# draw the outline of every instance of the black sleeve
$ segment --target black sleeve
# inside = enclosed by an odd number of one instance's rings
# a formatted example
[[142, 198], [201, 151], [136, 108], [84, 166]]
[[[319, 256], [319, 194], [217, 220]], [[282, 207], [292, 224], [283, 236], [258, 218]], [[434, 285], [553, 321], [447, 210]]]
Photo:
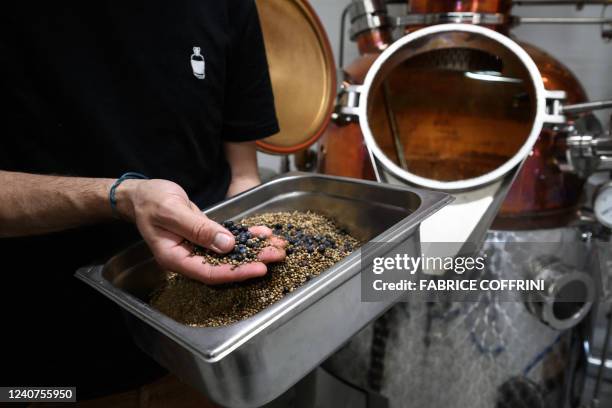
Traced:
[[232, 5], [228, 11], [230, 16], [231, 47], [228, 53], [226, 91], [224, 106], [224, 123], [223, 136], [226, 141], [235, 142], [250, 141], [263, 138], [277, 133], [279, 129], [275, 111], [274, 100], [269, 74], [263, 38], [258, 15], [254, 0], [235, 0], [227, 1], [228, 5]]

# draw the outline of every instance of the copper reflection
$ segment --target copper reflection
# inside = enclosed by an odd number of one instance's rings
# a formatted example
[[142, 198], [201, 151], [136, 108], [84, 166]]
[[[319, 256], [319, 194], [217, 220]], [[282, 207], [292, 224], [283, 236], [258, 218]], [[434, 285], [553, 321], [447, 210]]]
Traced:
[[[374, 173], [363, 138], [359, 124], [354, 122], [341, 126], [331, 123], [325, 131], [321, 139], [318, 157], [318, 170], [326, 174], [374, 180]], [[344, 68], [344, 73], [347, 83], [357, 84], [362, 83], [369, 69], [377, 57], [391, 42], [391, 35], [388, 27], [361, 32], [356, 38], [357, 45], [361, 56]]]
[[382, 51], [387, 48], [391, 41], [391, 36], [389, 30], [382, 28], [384, 29], [374, 29], [359, 35], [356, 39], [358, 49], [361, 54], [373, 53], [377, 53]]
[[[495, 228], [514, 229], [546, 228], [564, 225], [574, 217], [584, 182], [573, 174], [560, 171], [555, 158], [557, 139], [566, 136], [549, 128], [543, 131], [508, 193], [494, 226]], [[580, 83], [567, 67], [545, 52], [530, 44], [520, 43], [534, 60], [540, 71], [546, 90], [566, 90], [568, 103], [575, 103], [587, 101], [586, 94]]]
[[[464, 53], [457, 53], [457, 49], [430, 51], [407, 60], [393, 70], [381, 86], [375, 87], [368, 114], [369, 125], [378, 145], [394, 163], [402, 168], [401, 153], [405, 158], [406, 170], [419, 176], [440, 181], [455, 181], [478, 177], [495, 170], [517, 153], [530, 133], [534, 117], [534, 98], [531, 82], [526, 71], [511, 61], [505, 61], [507, 66], [501, 73], [508, 82], [493, 81], [499, 77], [483, 75], [484, 79], [468, 76], [470, 67], [477, 61], [487, 60], [476, 54], [477, 58], [467, 58], [480, 50], [466, 49]], [[389, 125], [389, 112], [394, 114], [403, 151], [398, 151], [398, 144]], [[388, 109], [384, 99], [385, 84], [388, 89]]]

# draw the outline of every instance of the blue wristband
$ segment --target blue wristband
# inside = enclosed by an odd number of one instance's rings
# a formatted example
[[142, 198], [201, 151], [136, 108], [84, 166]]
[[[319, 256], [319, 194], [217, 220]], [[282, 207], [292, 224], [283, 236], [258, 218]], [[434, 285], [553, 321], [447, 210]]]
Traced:
[[124, 174], [114, 182], [110, 189], [109, 194], [109, 199], [111, 208], [113, 213], [116, 218], [120, 218], [117, 208], [116, 190], [123, 181], [131, 179], [147, 179], [149, 178], [139, 173], [129, 172]]

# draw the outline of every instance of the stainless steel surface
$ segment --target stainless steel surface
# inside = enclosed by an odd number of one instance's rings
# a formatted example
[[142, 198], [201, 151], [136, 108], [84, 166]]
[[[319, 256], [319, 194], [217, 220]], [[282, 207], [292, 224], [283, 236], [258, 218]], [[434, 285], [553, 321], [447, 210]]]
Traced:
[[352, 0], [349, 9], [350, 16], [352, 21], [366, 14], [386, 13], [386, 4], [384, 0]]
[[354, 0], [347, 7], [351, 22], [350, 35], [351, 40], [354, 40], [361, 33], [368, 30], [386, 27], [390, 25], [387, 15], [386, 5], [384, 0]]
[[[552, 328], [560, 331], [569, 329], [579, 324], [587, 315], [591, 309], [595, 295], [594, 283], [592, 277], [588, 274], [564, 263], [556, 257], [537, 258], [529, 264], [528, 277], [532, 279], [544, 280], [545, 287], [544, 291], [532, 293], [526, 303], [527, 307], [538, 319]], [[569, 301], [570, 297], [574, 301]]]
[[[311, 371], [365, 325], [391, 306], [393, 302], [365, 303], [360, 302], [360, 249], [321, 275], [260, 313], [244, 321], [221, 328], [197, 328], [185, 326], [156, 311], [146, 303], [147, 297], [162, 281], [166, 273], [157, 266], [145, 244], [140, 244], [111, 259], [107, 264], [82, 268], [76, 276], [118, 304], [126, 311], [128, 325], [140, 347], [186, 382], [203, 391], [216, 403], [232, 407], [256, 407], [273, 400]], [[416, 253], [420, 251], [419, 228], [421, 222], [452, 199], [448, 195], [344, 178], [296, 173], [278, 178], [205, 211], [214, 220], [237, 219], [254, 213], [288, 210], [311, 210], [327, 214], [362, 241], [401, 242]]]
[[343, 84], [340, 89], [338, 99], [335, 115], [333, 119], [339, 126], [353, 122], [358, 122], [359, 118], [358, 115], [358, 111], [362, 89], [362, 85], [355, 85]]
[[[499, 400], [499, 387], [511, 378], [523, 375], [545, 387], [548, 407], [563, 407], [559, 400], [567, 386], [564, 382], [564, 372], [571, 364], [568, 349], [571, 332], [561, 333], [544, 324], [526, 309], [524, 302], [501, 300], [498, 294], [490, 293], [477, 302], [450, 302], [427, 303], [417, 299], [395, 306], [389, 322], [384, 359], [374, 361], [373, 352], [380, 347], [373, 324], [369, 325], [323, 365], [341, 379], [361, 387], [368, 386], [368, 373], [375, 367], [383, 372], [381, 393], [389, 399], [389, 408], [419, 407], [436, 408], [460, 407], [487, 408], [503, 406]], [[581, 230], [574, 228], [529, 231], [490, 231], [485, 245], [491, 269], [485, 279], [521, 279], [522, 268], [510, 261], [506, 244], [514, 251], [514, 243], [533, 243], [531, 255], [559, 254], [566, 263], [585, 269], [593, 256], [588, 242], [584, 242]]]
[[505, 175], [501, 181], [499, 188], [494, 195], [491, 203], [481, 217], [480, 220], [466, 241], [466, 243], [475, 243], [479, 244], [484, 241], [492, 224], [499, 212], [499, 210], [503, 203], [511, 187], [519, 172], [519, 168], [517, 168]]
[[357, 36], [361, 33], [365, 31], [386, 27], [390, 25], [388, 19], [386, 15], [375, 15], [367, 14], [358, 18], [351, 23], [350, 36], [350, 40], [355, 40]]
[[561, 168], [566, 171], [572, 171], [584, 178], [588, 177], [594, 173], [600, 171], [612, 170], [612, 133], [594, 136], [590, 135], [579, 135], [575, 129], [570, 128], [571, 134], [567, 138], [566, 145], [567, 147], [565, 160], [561, 159], [560, 164]]
[[[595, 300], [603, 294], [604, 284], [601, 267], [592, 261], [601, 256], [601, 246], [591, 232], [595, 226], [590, 223], [565, 228], [517, 231], [491, 231], [485, 247], [504, 259], [505, 273], [520, 273], [526, 279], [545, 280], [545, 288], [543, 292], [530, 293], [525, 300], [526, 308], [543, 323], [556, 330], [565, 330], [574, 327], [586, 317], [591, 309]], [[514, 246], [518, 243], [524, 243], [521, 247]]]

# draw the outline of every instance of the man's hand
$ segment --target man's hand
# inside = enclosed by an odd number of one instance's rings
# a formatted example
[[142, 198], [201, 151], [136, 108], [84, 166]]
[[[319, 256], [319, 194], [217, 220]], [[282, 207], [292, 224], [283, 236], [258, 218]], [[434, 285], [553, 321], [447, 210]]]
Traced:
[[141, 234], [151, 249], [157, 261], [162, 267], [208, 284], [216, 284], [233, 281], [238, 281], [264, 275], [267, 270], [266, 263], [280, 261], [285, 257], [284, 247], [286, 243], [280, 238], [272, 237], [272, 231], [266, 227], [253, 227], [250, 232], [268, 237], [269, 245], [260, 252], [258, 262], [238, 266], [228, 265], [214, 266], [202, 263], [202, 257], [192, 256], [190, 246], [184, 242], [186, 240], [219, 253], [226, 253], [233, 249], [235, 242], [234, 236], [219, 224], [207, 218], [189, 198], [183, 189], [175, 183], [164, 180], [126, 180], [117, 190], [118, 211], [126, 218], [135, 222]]

